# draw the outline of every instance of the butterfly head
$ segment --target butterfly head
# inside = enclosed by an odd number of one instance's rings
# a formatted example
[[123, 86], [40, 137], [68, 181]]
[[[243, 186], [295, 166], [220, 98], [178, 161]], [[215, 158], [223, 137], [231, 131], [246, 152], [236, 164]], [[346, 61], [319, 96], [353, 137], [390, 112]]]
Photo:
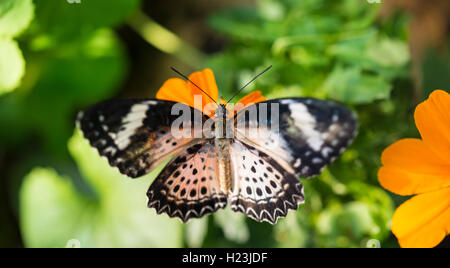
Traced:
[[217, 118], [226, 118], [227, 114], [227, 111], [226, 104], [219, 104], [216, 110], [215, 109], [215, 114]]

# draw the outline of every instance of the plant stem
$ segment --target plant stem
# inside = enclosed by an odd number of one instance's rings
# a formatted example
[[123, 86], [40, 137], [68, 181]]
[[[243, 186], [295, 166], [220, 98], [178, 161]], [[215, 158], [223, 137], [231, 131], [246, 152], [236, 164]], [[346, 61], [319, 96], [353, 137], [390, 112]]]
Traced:
[[128, 21], [128, 25], [132, 28], [145, 40], [151, 45], [163, 52], [174, 56], [186, 63], [196, 68], [202, 68], [206, 57], [203, 53], [181, 39], [176, 35], [156, 22], [140, 11], [137, 11]]

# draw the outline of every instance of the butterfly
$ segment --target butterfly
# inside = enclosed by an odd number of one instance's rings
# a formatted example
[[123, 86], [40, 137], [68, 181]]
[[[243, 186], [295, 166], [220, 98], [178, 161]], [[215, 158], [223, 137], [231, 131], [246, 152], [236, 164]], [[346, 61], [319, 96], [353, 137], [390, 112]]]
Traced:
[[[212, 213], [229, 205], [233, 211], [242, 213], [259, 222], [264, 221], [275, 224], [280, 217], [286, 216], [289, 210], [295, 210], [305, 201], [303, 187], [298, 177], [306, 178], [316, 176], [348, 147], [356, 135], [357, 121], [355, 114], [345, 107], [334, 102], [310, 98], [286, 98], [266, 100], [259, 91], [254, 91], [237, 102], [241, 108], [231, 110], [218, 97], [218, 90], [212, 70], [207, 69], [189, 75], [188, 81], [178, 78], [169, 79], [158, 92], [155, 99], [128, 99], [108, 100], [81, 111], [77, 117], [77, 124], [92, 146], [123, 174], [133, 178], [142, 176], [150, 172], [163, 162], [172, 157], [150, 186], [147, 193], [149, 207], [155, 209], [158, 214], [165, 213], [171, 217], [179, 217], [183, 222]], [[175, 135], [173, 125], [181, 117], [174, 111], [175, 106], [191, 112], [181, 122], [192, 135]], [[208, 136], [195, 129], [197, 123], [202, 124], [212, 122]], [[224, 128], [233, 130], [233, 137], [223, 136]], [[194, 96], [201, 96], [200, 107], [196, 108]], [[210, 98], [214, 101], [212, 110], [203, 109], [211, 103]], [[250, 135], [255, 132], [263, 135]]]

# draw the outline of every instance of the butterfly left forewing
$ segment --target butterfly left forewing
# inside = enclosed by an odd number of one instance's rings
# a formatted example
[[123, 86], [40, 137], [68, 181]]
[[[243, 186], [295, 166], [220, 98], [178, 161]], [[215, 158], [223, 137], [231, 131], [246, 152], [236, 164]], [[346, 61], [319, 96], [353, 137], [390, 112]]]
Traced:
[[[194, 134], [174, 137], [171, 131], [172, 123], [180, 116], [172, 114], [172, 108], [177, 104], [191, 113], [184, 123], [188, 126], [194, 126], [194, 120], [207, 120], [204, 116], [193, 116], [198, 111], [186, 105], [168, 101], [149, 99], [121, 99], [104, 101], [83, 111], [78, 114], [77, 123], [84, 135], [89, 141], [91, 145], [97, 149], [101, 155], [107, 158], [111, 166], [118, 167], [120, 172], [130, 177], [138, 177], [148, 173], [160, 163], [173, 154], [181, 150], [187, 145], [194, 141]], [[189, 131], [190, 127], [186, 127]]]
[[287, 99], [276, 99], [253, 104], [240, 111], [235, 118], [236, 129], [235, 134], [237, 139], [251, 145], [276, 159], [285, 168], [295, 174], [305, 178], [318, 175], [325, 166], [329, 164], [341, 154], [351, 143], [357, 133], [357, 121], [353, 112], [341, 105], [333, 102], [309, 98], [291, 98]]

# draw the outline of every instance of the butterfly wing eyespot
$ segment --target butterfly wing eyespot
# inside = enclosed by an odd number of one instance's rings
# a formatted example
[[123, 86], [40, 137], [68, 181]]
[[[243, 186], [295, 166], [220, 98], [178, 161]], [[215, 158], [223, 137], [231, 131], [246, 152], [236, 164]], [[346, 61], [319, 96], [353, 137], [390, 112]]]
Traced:
[[[133, 178], [139, 177], [148, 173], [171, 155], [181, 150], [194, 139], [193, 137], [179, 138], [172, 137], [171, 124], [180, 116], [171, 114], [172, 107], [178, 103], [151, 99], [122, 99], [104, 101], [79, 113], [77, 117], [77, 124], [92, 146], [96, 148], [100, 154], [108, 159], [110, 165], [118, 168], [121, 173]], [[187, 106], [191, 111], [190, 125], [195, 125], [191, 123], [199, 117], [194, 117], [195, 109]], [[207, 120], [204, 115], [201, 120]]]
[[[351, 143], [357, 133], [357, 118], [350, 110], [343, 106], [333, 102], [309, 98], [292, 98], [288, 99], [276, 99], [258, 103], [248, 107], [238, 113], [235, 118], [236, 132], [236, 139], [249, 144], [275, 158], [284, 168], [301, 177], [305, 178], [318, 175], [325, 166], [329, 164], [341, 154]], [[256, 115], [252, 117], [247, 115], [255, 110]]]
[[220, 190], [218, 178], [218, 154], [213, 140], [201, 140], [192, 145], [172, 159], [154, 181], [147, 192], [148, 200], [148, 207], [155, 208], [158, 214], [165, 213], [171, 217], [178, 217], [185, 223], [192, 218], [199, 218], [205, 215], [225, 207], [227, 203], [227, 195]]
[[229, 197], [229, 202], [232, 210], [243, 213], [257, 221], [266, 221], [274, 225], [280, 217], [286, 216], [289, 210], [296, 210], [300, 204], [304, 203], [303, 187], [301, 183], [294, 174], [290, 173], [269, 156], [253, 147], [235, 140], [230, 149], [234, 182], [232, 191]]

